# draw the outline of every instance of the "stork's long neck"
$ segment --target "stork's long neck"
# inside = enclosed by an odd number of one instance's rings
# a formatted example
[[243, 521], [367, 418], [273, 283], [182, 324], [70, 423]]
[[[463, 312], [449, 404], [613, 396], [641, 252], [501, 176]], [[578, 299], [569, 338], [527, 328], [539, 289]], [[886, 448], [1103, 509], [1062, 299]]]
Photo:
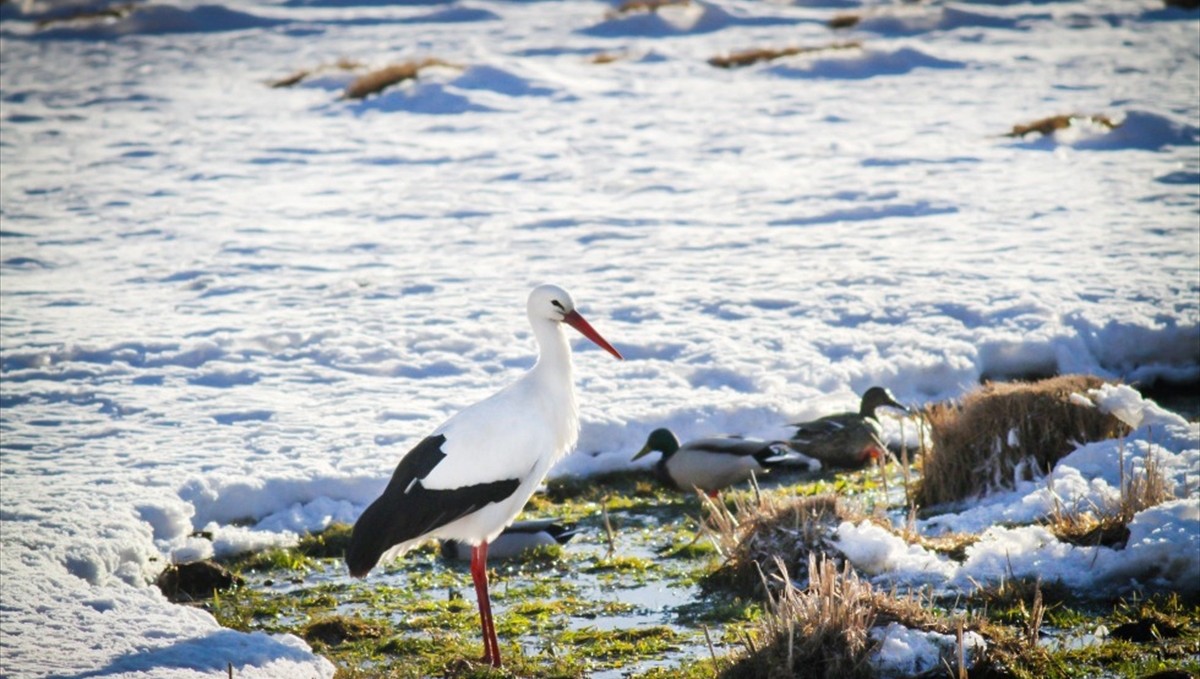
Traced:
[[561, 455], [574, 446], [579, 432], [579, 415], [574, 388], [570, 347], [562, 324], [544, 319], [531, 319], [531, 325], [539, 347], [539, 358], [526, 377], [536, 383], [536, 392], [542, 395], [551, 415], [550, 423], [558, 432], [560, 448], [555, 455]]
[[531, 320], [531, 326], [539, 348], [538, 360], [530, 372], [532, 378], [545, 385], [545, 389], [562, 392], [570, 396], [572, 411], [574, 407], [573, 371], [570, 347], [562, 323], [539, 318]]

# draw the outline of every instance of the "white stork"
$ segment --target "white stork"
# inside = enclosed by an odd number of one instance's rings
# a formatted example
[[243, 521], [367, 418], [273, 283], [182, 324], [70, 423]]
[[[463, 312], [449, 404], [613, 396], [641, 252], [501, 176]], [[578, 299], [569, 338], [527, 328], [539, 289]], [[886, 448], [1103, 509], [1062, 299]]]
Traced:
[[500, 391], [451, 417], [402, 457], [386, 489], [361, 515], [354, 527], [345, 558], [352, 577], [364, 577], [380, 560], [395, 557], [429, 538], [453, 539], [472, 545], [471, 571], [478, 601], [485, 648], [483, 662], [500, 668], [501, 659], [490, 607], [486, 565], [488, 545], [517, 516], [554, 463], [576, 444], [579, 420], [572, 376], [571, 352], [563, 326], [564, 322], [619, 359], [623, 357], [577, 312], [571, 296], [559, 286], [542, 285], [532, 289], [527, 302], [527, 315], [540, 351], [537, 362], [524, 376]]

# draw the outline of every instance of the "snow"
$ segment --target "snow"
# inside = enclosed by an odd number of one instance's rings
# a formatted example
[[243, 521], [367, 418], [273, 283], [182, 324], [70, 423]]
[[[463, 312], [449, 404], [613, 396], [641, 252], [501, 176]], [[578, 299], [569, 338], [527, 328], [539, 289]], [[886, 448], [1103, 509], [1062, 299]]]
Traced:
[[[947, 667], [957, 667], [959, 655], [958, 643], [955, 636], [931, 631], [912, 630], [892, 621], [885, 627], [875, 627], [869, 632], [870, 639], [878, 645], [867, 659], [876, 676], [885, 679], [920, 676]], [[963, 658], [966, 669], [970, 668], [986, 648], [986, 642], [981, 635], [972, 631], [963, 631]]]
[[[1079, 591], [1119, 592], [1168, 590], [1189, 593], [1200, 592], [1200, 424], [1190, 423], [1146, 400], [1127, 386], [1107, 386], [1088, 392], [1101, 409], [1140, 419], [1142, 426], [1123, 439], [1101, 441], [1081, 446], [1061, 460], [1043, 480], [1019, 482], [1016, 490], [985, 495], [968, 508], [917, 522], [917, 530], [927, 534], [953, 532], [981, 533], [979, 541], [966, 548], [967, 559], [961, 564], [905, 541], [872, 522], [842, 523], [836, 531], [836, 547], [857, 567], [877, 582], [932, 586], [942, 591], [966, 591], [1014, 577], [1057, 582]], [[1129, 523], [1130, 539], [1121, 547], [1077, 546], [1062, 542], [1044, 525], [1056, 511], [1101, 510], [1119, 503], [1123, 464], [1127, 477], [1144, 471], [1150, 456], [1178, 498], [1138, 512]]]
[[[723, 432], [774, 439], [792, 423], [854, 406], [865, 388], [882, 383], [909, 404], [961, 395], [981, 378], [1084, 371], [1135, 382], [1200, 380], [1200, 140], [1200, 29], [1195, 14], [1149, 2], [873, 4], [860, 27], [834, 34], [824, 23], [854, 2], [772, 4], [719, 0], [649, 15], [611, 17], [606, 3], [523, 3], [486, 0], [432, 5], [339, 2], [157, 3], [116, 19], [48, 23], [79, 3], [32, 2], [0, 4], [0, 328], [0, 583], [0, 653], [6, 675], [212, 676], [231, 661], [239, 676], [331, 676], [334, 669], [295, 638], [225, 631], [203, 612], [170, 604], [147, 582], [169, 562], [288, 543], [302, 532], [353, 519], [384, 485], [400, 454], [449, 415], [512, 380], [534, 360], [521, 304], [533, 284], [551, 280], [570, 289], [586, 315], [628, 358], [616, 363], [581, 338], [574, 340], [583, 426], [578, 450], [551, 473], [582, 475], [625, 467], [650, 430], [669, 425], [683, 438]], [[923, 530], [987, 530], [961, 567], [884, 540], [864, 526], [843, 526], [842, 539], [881, 579], [956, 584], [1033, 571], [1083, 587], [1184, 586], [1196, 570], [1200, 435], [1121, 387], [1081, 397], [1139, 423], [1126, 441], [1084, 445], [1045, 478], [924, 523]], [[1029, 523], [1058, 503], [1109, 501], [1120, 464], [1141, 465], [1153, 450], [1181, 499], [1138, 515], [1126, 550], [1063, 547]], [[349, 77], [331, 70], [288, 90], [265, 83], [347, 57], [372, 67], [428, 55], [453, 63], [358, 103], [338, 98]], [[713, 69], [706, 59], [749, 47], [813, 46], [861, 39], [863, 48], [793, 57], [740, 69]], [[1002, 137], [1015, 124], [1062, 113], [1103, 114], [1124, 123], [1110, 133], [1082, 124], [1048, 136]]]

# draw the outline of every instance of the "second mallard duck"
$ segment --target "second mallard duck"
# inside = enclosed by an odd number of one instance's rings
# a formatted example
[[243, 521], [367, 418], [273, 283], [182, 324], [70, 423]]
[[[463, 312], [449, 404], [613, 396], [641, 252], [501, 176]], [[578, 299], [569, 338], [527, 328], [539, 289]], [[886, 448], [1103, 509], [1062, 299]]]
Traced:
[[875, 414], [878, 407], [892, 407], [908, 413], [909, 409], [899, 403], [887, 389], [874, 385], [863, 394], [859, 411], [830, 415], [812, 421], [792, 424], [798, 430], [787, 443], [795, 450], [830, 466], [853, 468], [862, 467], [873, 459], [882, 459], [887, 453], [887, 447], [882, 441], [882, 430]]
[[804, 458], [787, 449], [787, 443], [720, 437], [713, 437], [694, 440], [681, 445], [675, 434], [665, 427], [652, 431], [645, 445], [632, 459], [636, 460], [654, 451], [663, 454], [655, 469], [663, 481], [682, 490], [697, 488], [713, 496], [721, 489], [750, 478], [755, 472], [760, 474], [772, 467], [784, 463], [803, 463]]

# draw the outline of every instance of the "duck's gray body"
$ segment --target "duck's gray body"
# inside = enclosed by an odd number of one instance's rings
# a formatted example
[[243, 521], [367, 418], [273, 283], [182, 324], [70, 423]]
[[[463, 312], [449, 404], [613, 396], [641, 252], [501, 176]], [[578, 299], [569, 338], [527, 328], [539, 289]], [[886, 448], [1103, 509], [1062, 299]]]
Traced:
[[736, 438], [714, 437], [693, 440], [681, 445], [675, 435], [666, 429], [658, 429], [651, 433], [646, 445], [633, 459], [637, 459], [652, 451], [658, 451], [663, 454], [656, 466], [656, 472], [663, 481], [682, 490], [698, 489], [711, 494], [729, 486], [749, 479], [753, 474], [760, 474], [772, 467], [787, 462], [797, 463], [803, 459], [788, 449], [786, 443]]
[[[516, 521], [506, 528], [489, 546], [489, 556], [498, 559], [518, 559], [527, 551], [545, 546], [565, 544], [579, 532], [574, 525], [558, 523], [551, 519]], [[447, 558], [465, 561], [471, 559], [471, 545], [455, 540], [443, 540], [441, 544], [442, 555]]]
[[882, 429], [876, 417], [876, 408], [886, 406], [908, 411], [883, 387], [873, 387], [863, 394], [859, 412], [850, 412], [831, 415], [807, 422], [792, 424], [798, 429], [788, 443], [791, 448], [803, 454], [814, 458], [826, 465], [849, 468], [860, 468], [873, 459], [882, 459], [887, 453], [887, 447], [882, 440]]

